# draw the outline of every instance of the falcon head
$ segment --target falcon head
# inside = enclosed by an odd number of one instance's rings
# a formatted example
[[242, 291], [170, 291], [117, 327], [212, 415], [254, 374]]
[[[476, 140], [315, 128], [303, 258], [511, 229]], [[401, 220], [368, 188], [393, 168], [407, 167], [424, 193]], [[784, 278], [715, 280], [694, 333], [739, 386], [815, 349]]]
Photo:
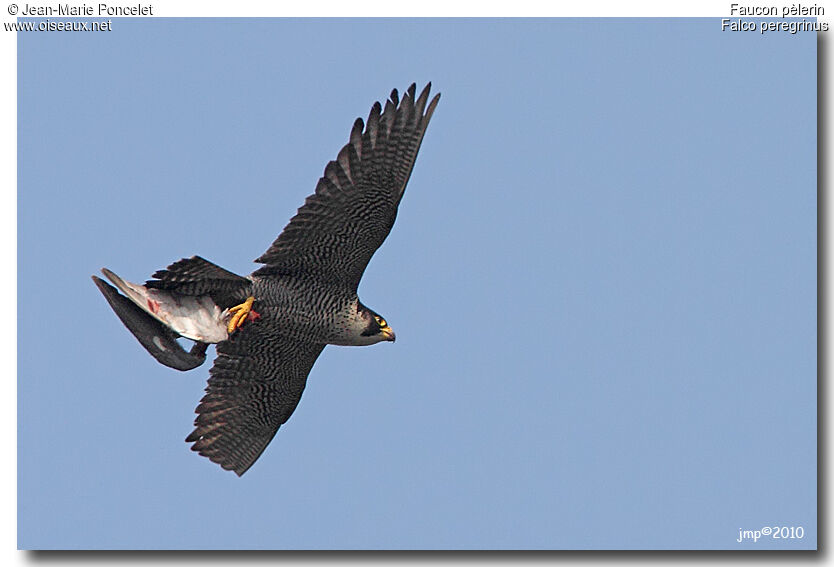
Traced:
[[364, 329], [361, 333], [363, 344], [372, 344], [383, 341], [389, 341], [394, 342], [396, 337], [394, 332], [382, 316], [367, 308], [360, 304], [359, 307], [359, 314], [365, 324]]

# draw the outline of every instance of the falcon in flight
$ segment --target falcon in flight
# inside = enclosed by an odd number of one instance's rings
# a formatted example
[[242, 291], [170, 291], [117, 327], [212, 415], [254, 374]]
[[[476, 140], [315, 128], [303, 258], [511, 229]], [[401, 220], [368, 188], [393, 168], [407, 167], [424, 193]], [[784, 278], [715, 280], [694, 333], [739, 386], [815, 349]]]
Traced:
[[[165, 366], [187, 371], [204, 363], [208, 344], [216, 344], [217, 353], [203, 398], [196, 409], [195, 429], [186, 439], [198, 453], [241, 476], [252, 466], [297, 406], [314, 362], [327, 344], [360, 346], [395, 340], [395, 334], [384, 318], [358, 300], [358, 284], [371, 258], [390, 232], [424, 135], [440, 97], [438, 93], [429, 102], [430, 82], [417, 97], [415, 83], [400, 98], [395, 88], [383, 107], [378, 101], [372, 106], [366, 123], [358, 118], [336, 160], [328, 163], [315, 189], [271, 246], [256, 262], [263, 265], [247, 277], [234, 274], [198, 256], [180, 260], [157, 272], [143, 285], [128, 282], [107, 269], [101, 270], [113, 286], [93, 275], [93, 280], [119, 318], [152, 356]], [[195, 342], [187, 352], [176, 339], [183, 336]]]

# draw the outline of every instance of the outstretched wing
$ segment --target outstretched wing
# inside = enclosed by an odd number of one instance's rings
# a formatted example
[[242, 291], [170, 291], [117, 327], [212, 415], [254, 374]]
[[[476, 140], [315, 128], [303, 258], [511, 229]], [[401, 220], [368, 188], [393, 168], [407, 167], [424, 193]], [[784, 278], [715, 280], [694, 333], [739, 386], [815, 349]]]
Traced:
[[205, 395], [196, 409], [195, 429], [186, 439], [198, 453], [240, 476], [257, 460], [283, 423], [288, 420], [300, 400], [309, 372], [325, 345], [300, 342], [272, 335], [266, 326], [250, 325], [231, 340], [217, 344], [218, 355], [211, 370]]
[[427, 106], [430, 88], [430, 82], [415, 100], [416, 85], [412, 83], [401, 101], [395, 88], [383, 109], [378, 102], [373, 105], [366, 124], [357, 118], [350, 135], [350, 142], [339, 152], [337, 160], [328, 163], [313, 195], [308, 198], [273, 244], [256, 262], [267, 264], [253, 273], [257, 276], [284, 275], [311, 275], [322, 281], [337, 283], [355, 291], [363, 273], [373, 254], [386, 238], [395, 220], [398, 206], [409, 178], [426, 129], [440, 97], [436, 95]]

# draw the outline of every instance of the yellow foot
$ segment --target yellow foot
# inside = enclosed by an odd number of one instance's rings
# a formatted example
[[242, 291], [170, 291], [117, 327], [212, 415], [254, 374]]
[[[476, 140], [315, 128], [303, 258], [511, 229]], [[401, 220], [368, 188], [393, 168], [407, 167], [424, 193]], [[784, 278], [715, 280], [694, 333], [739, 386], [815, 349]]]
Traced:
[[242, 326], [245, 321], [253, 321], [259, 319], [260, 315], [252, 309], [255, 297], [249, 296], [244, 303], [235, 306], [230, 308], [229, 311], [232, 316], [227, 326], [227, 330], [229, 335]]

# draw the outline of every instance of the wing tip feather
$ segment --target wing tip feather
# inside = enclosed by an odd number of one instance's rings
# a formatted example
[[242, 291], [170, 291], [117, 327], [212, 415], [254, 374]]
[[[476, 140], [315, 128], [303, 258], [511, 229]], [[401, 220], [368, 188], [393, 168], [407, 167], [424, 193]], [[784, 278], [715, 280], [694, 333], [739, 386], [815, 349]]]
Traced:
[[[349, 194], [352, 186], [362, 182], [366, 174], [387, 167], [398, 168], [397, 182], [400, 187], [397, 197], [401, 197], [409, 178], [426, 129], [440, 99], [440, 92], [428, 101], [433, 84], [429, 80], [416, 98], [417, 83], [413, 82], [406, 90], [402, 101], [398, 89], [393, 88], [389, 99], [372, 103], [366, 122], [359, 118], [355, 119], [347, 144], [340, 149], [337, 159], [327, 164], [323, 175], [319, 179], [314, 193], [290, 220], [276, 240], [255, 262], [264, 265], [253, 272], [254, 276], [262, 277], [281, 274], [304, 273], [305, 266], [296, 264], [292, 257], [292, 247], [298, 245], [304, 232], [312, 229], [315, 224], [315, 218], [330, 199], [340, 199]], [[354, 282], [351, 274], [349, 281]]]

